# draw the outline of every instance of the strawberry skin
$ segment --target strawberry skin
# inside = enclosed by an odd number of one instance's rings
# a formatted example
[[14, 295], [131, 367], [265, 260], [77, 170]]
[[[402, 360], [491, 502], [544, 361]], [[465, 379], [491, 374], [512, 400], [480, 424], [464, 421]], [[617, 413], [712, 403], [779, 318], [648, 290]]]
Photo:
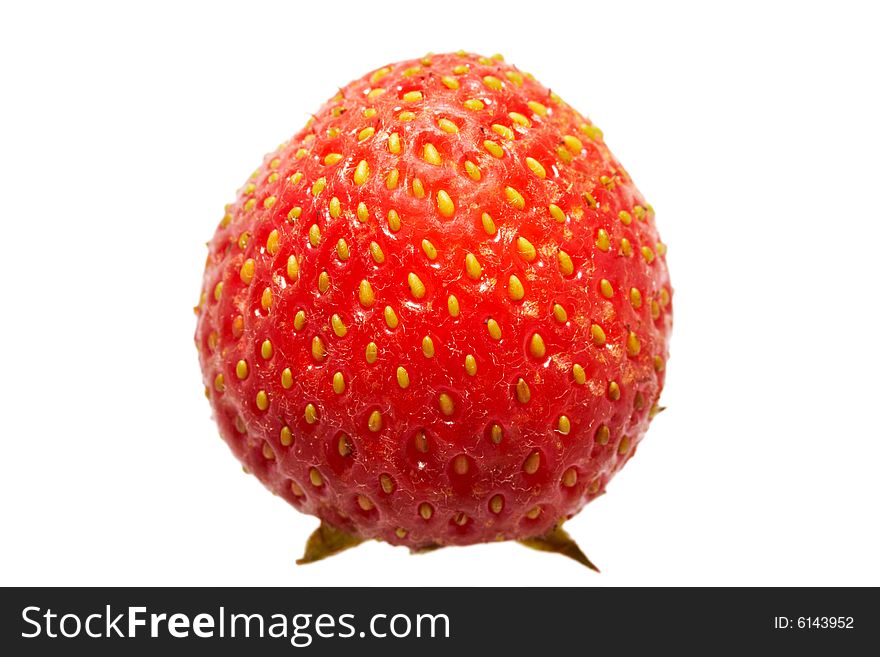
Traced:
[[222, 436], [249, 472], [295, 507], [348, 534], [418, 548], [542, 536], [596, 497], [635, 451], [658, 407], [672, 321], [671, 291], [663, 246], [650, 208], [605, 144], [600, 130], [529, 75], [497, 59], [456, 52], [397, 63], [372, 72], [341, 90], [291, 139], [265, 158], [227, 210], [209, 246], [195, 337], [207, 392]]

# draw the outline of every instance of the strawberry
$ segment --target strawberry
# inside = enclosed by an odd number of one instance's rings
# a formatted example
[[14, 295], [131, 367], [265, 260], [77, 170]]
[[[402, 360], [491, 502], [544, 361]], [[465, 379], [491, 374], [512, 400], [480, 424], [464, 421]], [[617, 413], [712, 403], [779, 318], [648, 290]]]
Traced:
[[228, 208], [209, 246], [195, 337], [207, 391], [222, 436], [249, 472], [300, 510], [323, 520], [303, 558], [307, 562], [369, 538], [418, 549], [511, 539], [585, 560], [560, 525], [596, 497], [635, 451], [658, 407], [672, 318], [670, 278], [651, 209], [606, 146], [600, 130], [529, 75], [502, 61], [459, 52], [397, 63], [372, 72], [343, 88], [288, 142], [266, 157]]

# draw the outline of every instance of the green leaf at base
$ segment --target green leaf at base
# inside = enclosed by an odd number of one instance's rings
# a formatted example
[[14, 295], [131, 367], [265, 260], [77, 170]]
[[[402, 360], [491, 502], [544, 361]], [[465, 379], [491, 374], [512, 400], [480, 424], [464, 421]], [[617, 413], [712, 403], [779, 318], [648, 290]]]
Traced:
[[322, 521], [320, 525], [311, 535], [306, 544], [303, 557], [297, 560], [298, 565], [315, 562], [356, 546], [363, 542], [362, 538], [344, 532]]
[[566, 531], [562, 527], [561, 523], [542, 536], [518, 540], [520, 544], [533, 549], [561, 554], [597, 572], [601, 571], [592, 563]]

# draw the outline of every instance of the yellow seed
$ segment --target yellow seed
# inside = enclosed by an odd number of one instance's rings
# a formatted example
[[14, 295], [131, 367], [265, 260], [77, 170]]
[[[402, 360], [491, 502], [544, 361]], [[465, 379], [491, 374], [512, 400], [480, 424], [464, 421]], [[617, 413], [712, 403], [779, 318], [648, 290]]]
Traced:
[[371, 413], [368, 419], [368, 428], [371, 432], [375, 433], [379, 432], [382, 428], [383, 420], [380, 411], [374, 409]]
[[510, 128], [501, 124], [496, 123], [491, 126], [493, 131], [504, 139], [509, 140], [513, 140], [515, 136], [513, 130]]
[[362, 280], [359, 286], [359, 301], [362, 306], [366, 308], [371, 307], [375, 302], [375, 296], [371, 284], [366, 280]]
[[629, 450], [630, 444], [631, 442], [629, 436], [625, 435], [622, 438], [617, 451], [619, 455], [625, 455]]
[[537, 358], [543, 358], [546, 353], [546, 347], [543, 339], [541, 335], [537, 333], [534, 333], [531, 338], [529, 348], [531, 355]]
[[261, 305], [263, 309], [268, 311], [271, 307], [273, 302], [273, 296], [271, 288], [267, 287], [263, 291], [261, 298]]
[[397, 317], [395, 312], [391, 306], [386, 306], [384, 309], [384, 318], [387, 325], [389, 329], [393, 330], [397, 328], [399, 321]]
[[342, 261], [347, 261], [350, 255], [349, 248], [346, 241], [344, 239], [340, 238], [337, 243], [336, 249], [338, 258]]
[[653, 364], [655, 371], [661, 371], [664, 369], [665, 365], [664, 359], [660, 356], [656, 355], [653, 358]]
[[446, 393], [441, 393], [438, 400], [440, 409], [444, 416], [451, 416], [454, 412], [454, 402], [450, 395]]
[[453, 317], [457, 317], [460, 312], [460, 308], [459, 303], [455, 295], [449, 295], [447, 302], [447, 306], [449, 314]]
[[523, 237], [517, 237], [517, 251], [520, 256], [521, 257], [528, 262], [533, 261], [537, 255], [536, 249], [530, 241]]
[[574, 265], [568, 253], [562, 250], [558, 251], [558, 261], [560, 273], [564, 276], [570, 276], [574, 271]]
[[471, 253], [467, 253], [465, 261], [465, 267], [468, 277], [474, 280], [479, 279], [482, 273], [482, 269], [480, 264], [476, 257]]
[[525, 290], [519, 278], [515, 275], [509, 276], [508, 291], [509, 298], [514, 301], [519, 301], [523, 299], [525, 295]]
[[393, 190], [398, 186], [399, 178], [399, 170], [395, 168], [390, 170], [385, 179], [385, 185], [388, 190]]
[[367, 95], [367, 99], [374, 100], [382, 95], [387, 91], [383, 88], [373, 88]]
[[251, 211], [256, 205], [256, 200], [252, 198], [251, 197], [244, 205], [244, 210], [247, 212]]
[[475, 181], [481, 180], [482, 175], [480, 170], [478, 166], [469, 160], [465, 160], [465, 166], [464, 164], [466, 172], [471, 179]]
[[372, 73], [369, 79], [371, 85], [375, 85], [377, 83], [391, 72], [391, 67], [384, 67], [377, 70]]
[[524, 379], [520, 378], [517, 382], [516, 387], [516, 396], [519, 402], [524, 404], [529, 402], [531, 398], [531, 394], [530, 389], [528, 385]]
[[396, 529], [395, 530], [395, 535], [400, 539], [404, 539], [407, 535], [408, 533], [406, 529], [402, 528], [398, 528]]
[[523, 471], [527, 474], [532, 475], [536, 473], [540, 467], [541, 457], [540, 452], [536, 450], [530, 453], [523, 465]]
[[570, 163], [572, 160], [572, 156], [568, 150], [563, 146], [559, 146], [556, 151], [557, 157], [565, 163]]
[[610, 247], [610, 239], [609, 235], [606, 230], [600, 228], [597, 232], [597, 237], [595, 241], [596, 247], [600, 250], [604, 252], [609, 251]]
[[492, 218], [489, 214], [484, 212], [481, 217], [482, 226], [485, 232], [490, 236], [494, 235], [496, 231], [496, 227], [494, 222]]
[[633, 215], [640, 221], [644, 221], [646, 214], [645, 208], [639, 205], [635, 205], [633, 209]]
[[270, 161], [269, 166], [272, 169], [277, 169], [280, 165], [280, 159], [276, 157], [277, 158], [274, 158]]
[[423, 93], [420, 91], [411, 91], [404, 93], [402, 98], [404, 102], [418, 102], [423, 100]]
[[552, 311], [555, 319], [560, 323], [566, 323], [568, 319], [568, 315], [564, 307], [557, 303], [554, 303]]
[[275, 196], [270, 196], [263, 200], [263, 207], [267, 209], [269, 209], [274, 206], [274, 205], [276, 201], [277, 200]]
[[249, 242], [250, 238], [250, 234], [246, 231], [240, 234], [237, 242], [240, 249], [244, 250], [247, 246]]
[[244, 380], [248, 377], [249, 373], [249, 367], [247, 361], [241, 359], [236, 364], [236, 375], [239, 380]]
[[495, 514], [500, 514], [503, 509], [504, 505], [504, 498], [500, 495], [495, 495], [490, 499], [489, 506], [491, 512]]
[[654, 253], [651, 248], [646, 246], [642, 246], [640, 250], [643, 257], [645, 261], [649, 264], [654, 261]]
[[424, 198], [425, 194], [424, 186], [420, 178], [417, 177], [413, 179], [412, 186], [412, 191], [413, 195], [417, 198]]
[[591, 324], [591, 336], [593, 341], [597, 346], [601, 346], [605, 344], [606, 340], [606, 335], [603, 329], [597, 324]]
[[371, 256], [376, 263], [380, 264], [384, 263], [385, 257], [383, 252], [379, 244], [375, 242], [371, 242], [369, 248]]
[[526, 517], [531, 520], [535, 520], [541, 515], [542, 509], [536, 506], [531, 509], [526, 513]]
[[290, 368], [285, 368], [282, 372], [281, 376], [281, 380], [282, 386], [286, 389], [292, 388], [293, 383], [293, 379], [292, 372]]
[[261, 411], [266, 411], [268, 408], [269, 402], [267, 394], [264, 390], [260, 390], [257, 394], [255, 400], [257, 408]]
[[476, 374], [477, 368], [477, 364], [475, 358], [472, 354], [468, 354], [465, 359], [465, 369], [468, 375], [473, 376]]
[[421, 243], [422, 250], [429, 259], [432, 260], [436, 259], [437, 255], [437, 251], [433, 244], [427, 239], [423, 239]]
[[595, 437], [595, 442], [600, 445], [605, 445], [609, 443], [610, 437], [610, 429], [605, 425], [600, 425], [596, 432]]
[[542, 104], [538, 102], [534, 101], [529, 101], [527, 104], [530, 109], [536, 114], [543, 117], [547, 115], [548, 111], [546, 107]]
[[319, 362], [323, 360], [326, 356], [326, 352], [325, 347], [323, 342], [319, 336], [314, 336], [312, 340], [311, 347], [311, 353], [314, 360]]
[[539, 178], [544, 179], [546, 176], [546, 170], [540, 162], [531, 157], [526, 157], [526, 163], [529, 169]]
[[491, 140], [485, 140], [483, 143], [485, 149], [493, 156], [497, 158], [504, 158], [504, 151], [502, 147], [496, 142]]
[[354, 184], [360, 186], [365, 184], [369, 177], [370, 173], [369, 165], [366, 160], [361, 160], [356, 167], [353, 176]]
[[502, 335], [501, 329], [499, 324], [494, 318], [490, 318], [486, 323], [488, 332], [491, 338], [496, 341], [501, 339]]
[[665, 307], [669, 304], [670, 298], [669, 291], [665, 288], [661, 288], [660, 295], [660, 302], [661, 306]]
[[337, 371], [333, 376], [332, 385], [333, 389], [336, 394], [342, 394], [345, 389], [345, 384], [344, 377], [342, 373]]
[[410, 380], [409, 375], [407, 371], [403, 366], [399, 366], [396, 371], [396, 376], [398, 384], [403, 389], [407, 388], [410, 384]]
[[441, 76], [441, 82], [448, 88], [453, 90], [457, 90], [460, 86], [458, 81], [454, 78], [450, 76]]
[[503, 87], [503, 82], [499, 79], [493, 76], [485, 76], [482, 80], [485, 86], [491, 89], [496, 91], [500, 91]]
[[294, 320], [294, 327], [296, 331], [302, 330], [306, 323], [306, 315], [303, 310], [299, 310], [295, 315]]
[[375, 128], [368, 126], [361, 130], [358, 135], [358, 141], [360, 142], [364, 141], [372, 136], [375, 132]]
[[222, 293], [223, 285], [223, 281], [218, 282], [214, 288], [213, 296], [215, 301], [219, 301], [221, 297]]
[[262, 446], [262, 453], [264, 458], [268, 460], [272, 460], [276, 457], [272, 448], [269, 444], [264, 442]]
[[240, 269], [240, 278], [246, 285], [250, 284], [253, 278], [255, 269], [255, 263], [253, 259], [245, 260]]
[[631, 305], [635, 308], [640, 308], [642, 304], [642, 296], [640, 292], [637, 288], [633, 287], [630, 291], [630, 299]]
[[609, 190], [613, 189], [615, 185], [615, 181], [613, 177], [609, 177], [605, 175], [601, 175], [599, 179], [601, 184], [607, 189]]
[[619, 386], [615, 381], [610, 381], [608, 387], [608, 396], [610, 400], [615, 401], [619, 400], [621, 394]]
[[519, 113], [515, 112], [510, 112], [508, 115], [511, 120], [515, 123], [523, 127], [530, 127], [531, 123], [529, 119], [523, 115]]
[[378, 357], [378, 348], [375, 342], [371, 342], [366, 346], [365, 353], [365, 359], [369, 365], [375, 363]]
[[448, 218], [454, 214], [455, 210], [455, 206], [449, 194], [444, 190], [439, 190], [437, 193], [437, 208], [441, 215]]
[[309, 230], [309, 241], [312, 247], [317, 247], [319, 244], [321, 235], [320, 230], [317, 224], [312, 224]]
[[626, 238], [622, 238], [620, 244], [620, 253], [625, 256], [631, 255], [632, 249], [630, 241]]
[[365, 223], [369, 217], [369, 212], [367, 207], [364, 202], [359, 202], [357, 208], [356, 214], [358, 219], [361, 223]]
[[438, 165], [442, 164], [442, 158], [434, 145], [430, 143], [426, 143], [423, 148], [422, 158], [431, 165]]
[[477, 99], [470, 99], [465, 101], [464, 101], [463, 105], [468, 109], [475, 111], [483, 110], [485, 106], [483, 102]]
[[503, 438], [503, 430], [501, 426], [496, 423], [493, 423], [490, 428], [490, 439], [493, 444], [500, 444]]
[[405, 111], [398, 114], [398, 119], [403, 122], [407, 122], [413, 120], [416, 116], [414, 112], [409, 111]]
[[209, 349], [213, 351], [217, 348], [219, 341], [219, 336], [216, 331], [212, 331], [208, 337], [208, 345]]
[[630, 331], [627, 338], [626, 349], [627, 347], [627, 354], [632, 357], [636, 356], [640, 353], [641, 347], [640, 341], [637, 336], [634, 332]]
[[462, 75], [466, 74], [469, 70], [469, 65], [465, 64], [457, 65], [453, 68], [453, 73], [456, 75]]
[[658, 242], [655, 248], [657, 255], [661, 256], [661, 257], [665, 255], [667, 251], [667, 247], [664, 243], [660, 242]]
[[270, 184], [278, 181], [279, 175], [277, 172], [274, 172], [268, 176], [267, 181]]
[[399, 133], [395, 132], [389, 135], [388, 140], [388, 150], [393, 154], [399, 154], [401, 150], [401, 145]]
[[575, 384], [582, 385], [586, 382], [586, 373], [583, 367], [579, 364], [575, 363], [572, 367], [572, 373]]
[[326, 155], [324, 159], [324, 165], [333, 165], [337, 163], [343, 159], [342, 155], [338, 153], [331, 153]]
[[322, 177], [315, 181], [311, 189], [312, 195], [316, 197], [325, 189], [326, 185], [326, 178]]
[[320, 293], [325, 293], [329, 289], [330, 285], [330, 280], [329, 275], [326, 271], [322, 271], [318, 277], [318, 282], [317, 286]]
[[295, 255], [290, 255], [287, 261], [287, 265], [286, 269], [288, 278], [291, 282], [295, 282], [298, 278], [300, 269], [298, 261]]
[[459, 476], [464, 476], [470, 471], [470, 463], [467, 457], [463, 454], [459, 454], [452, 460], [452, 469], [455, 474]]
[[433, 513], [433, 508], [429, 503], [424, 502], [419, 505], [419, 514], [424, 520], [428, 520], [432, 517]]
[[568, 417], [564, 415], [561, 415], [558, 420], [558, 424], [557, 427], [560, 433], [564, 435], [569, 435], [571, 428], [570, 421]]
[[610, 282], [606, 279], [601, 279], [600, 284], [600, 292], [603, 297], [610, 299], [613, 295], [613, 288]]
[[279, 234], [277, 229], [273, 229], [270, 233], [267, 238], [266, 244], [266, 248], [267, 252], [271, 255], [277, 255], [279, 248]]
[[423, 355], [427, 358], [432, 358], [435, 354], [435, 349], [432, 338], [429, 336], [425, 336], [422, 341], [422, 347]]
[[344, 323], [341, 317], [337, 314], [333, 314], [331, 317], [331, 325], [334, 332], [337, 337], [344, 337], [347, 333], [347, 328]]
[[396, 210], [393, 209], [388, 212], [387, 216], [387, 220], [389, 228], [392, 232], [396, 232], [400, 230], [401, 224], [401, 220], [400, 216]]
[[293, 436], [290, 427], [286, 425], [281, 428], [279, 437], [280, 443], [284, 446], [290, 446], [293, 441]]
[[624, 225], [630, 225], [632, 220], [631, 216], [628, 211], [623, 210], [619, 212], [618, 217]]
[[266, 339], [261, 344], [261, 354], [262, 358], [267, 360], [271, 358], [273, 354], [273, 346], [270, 340]]
[[574, 154], [579, 154], [583, 148], [582, 142], [576, 137], [572, 135], [567, 135], [563, 137], [563, 141], [566, 147]]
[[395, 484], [393, 478], [389, 475], [384, 473], [379, 476], [380, 485], [384, 493], [389, 494], [393, 492], [395, 488]]
[[301, 216], [302, 212], [302, 208], [300, 206], [296, 206], [291, 209], [288, 214], [288, 220], [293, 221], [297, 219]]
[[309, 477], [311, 484], [315, 487], [321, 487], [323, 484], [323, 479], [320, 473], [316, 468], [312, 467], [309, 472]]
[[458, 126], [450, 120], [445, 118], [438, 119], [438, 127], [443, 131], [447, 133], [454, 134], [459, 132]]
[[564, 473], [562, 479], [562, 484], [567, 487], [572, 487], [576, 485], [577, 481], [577, 471], [573, 468], [568, 468]]
[[216, 391], [221, 392], [225, 391], [225, 378], [223, 374], [219, 372], [214, 380], [214, 387]]
[[426, 289], [420, 278], [414, 273], [410, 272], [407, 277], [407, 281], [412, 295], [415, 299], [422, 299], [425, 295]]
[[506, 77], [517, 86], [522, 86], [524, 81], [522, 76], [518, 72], [514, 71], [507, 71], [505, 74]]
[[298, 171], [288, 178], [288, 180], [292, 185], [296, 185], [301, 182], [304, 176], [301, 171]]

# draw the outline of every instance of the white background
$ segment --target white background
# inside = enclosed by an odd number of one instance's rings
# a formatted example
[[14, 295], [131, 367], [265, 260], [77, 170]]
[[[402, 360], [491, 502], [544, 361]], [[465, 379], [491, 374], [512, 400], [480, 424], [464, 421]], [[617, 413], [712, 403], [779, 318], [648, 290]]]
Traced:
[[[2, 439], [0, 580], [3, 584], [530, 585], [880, 585], [878, 378], [879, 137], [877, 16], [869, 3], [715, 3], [539, 2], [356, 2], [272, 3], [4, 3], [0, 20], [1, 339]], [[226, 203], [268, 150], [294, 133], [337, 87], [387, 62], [461, 48], [489, 54], [499, 51], [597, 122], [611, 147], [656, 209], [676, 291], [675, 324], [665, 405], [634, 460], [568, 528], [604, 572], [599, 576], [567, 560], [506, 543], [444, 550], [421, 556], [374, 542], [308, 568], [293, 565], [315, 523], [247, 478], [217, 436], [203, 392], [192, 338], [205, 249]]]

